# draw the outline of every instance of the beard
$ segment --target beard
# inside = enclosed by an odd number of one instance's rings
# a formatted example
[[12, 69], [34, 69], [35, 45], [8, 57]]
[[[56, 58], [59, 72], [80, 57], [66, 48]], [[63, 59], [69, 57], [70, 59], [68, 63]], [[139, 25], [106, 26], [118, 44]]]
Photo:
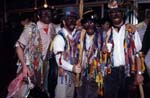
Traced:
[[88, 27], [90, 28], [86, 29], [88, 35], [93, 35], [95, 31], [95, 28], [93, 27]]
[[74, 30], [75, 26], [75, 24], [69, 23], [71, 24], [66, 24], [67, 29], [71, 32]]
[[69, 27], [70, 31], [73, 31], [75, 27], [75, 25], [70, 25]]

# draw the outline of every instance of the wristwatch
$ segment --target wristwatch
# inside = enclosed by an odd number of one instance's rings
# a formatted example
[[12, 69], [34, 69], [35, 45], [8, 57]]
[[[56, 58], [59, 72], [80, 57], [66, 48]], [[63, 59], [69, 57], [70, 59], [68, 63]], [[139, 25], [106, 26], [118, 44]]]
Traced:
[[142, 75], [142, 71], [138, 71], [137, 73], [138, 75]]

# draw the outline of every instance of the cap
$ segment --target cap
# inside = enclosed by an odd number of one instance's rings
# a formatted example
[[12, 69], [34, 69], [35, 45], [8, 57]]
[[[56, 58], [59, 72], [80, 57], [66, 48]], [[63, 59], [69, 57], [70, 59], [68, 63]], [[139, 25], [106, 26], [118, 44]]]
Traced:
[[81, 21], [82, 25], [83, 24], [90, 20], [91, 21], [95, 22], [95, 21], [97, 17], [97, 16], [94, 11], [95, 10], [90, 9], [86, 10], [83, 14], [83, 19]]
[[63, 11], [64, 15], [64, 16], [68, 16], [79, 17], [79, 11], [77, 7], [65, 7]]

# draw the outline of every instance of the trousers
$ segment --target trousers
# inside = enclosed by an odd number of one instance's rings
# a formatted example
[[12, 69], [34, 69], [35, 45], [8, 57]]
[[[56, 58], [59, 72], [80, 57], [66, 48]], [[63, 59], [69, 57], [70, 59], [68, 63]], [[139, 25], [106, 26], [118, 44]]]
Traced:
[[96, 79], [87, 79], [87, 77], [83, 77], [82, 80], [82, 86], [77, 88], [76, 89], [76, 97], [74, 98], [98, 98], [98, 85], [95, 80]]
[[74, 88], [75, 90], [74, 84], [72, 80], [73, 79], [69, 80], [69, 76], [71, 78], [68, 73], [66, 77], [67, 77], [67, 78], [59, 76], [58, 79], [55, 91], [55, 98], [73, 98], [74, 96]]
[[130, 89], [132, 88], [134, 79], [131, 75], [131, 77], [127, 77], [125, 73], [125, 69], [124, 66], [119, 66], [121, 67], [113, 67], [111, 71], [111, 74], [106, 75], [104, 78], [104, 98], [130, 98]]

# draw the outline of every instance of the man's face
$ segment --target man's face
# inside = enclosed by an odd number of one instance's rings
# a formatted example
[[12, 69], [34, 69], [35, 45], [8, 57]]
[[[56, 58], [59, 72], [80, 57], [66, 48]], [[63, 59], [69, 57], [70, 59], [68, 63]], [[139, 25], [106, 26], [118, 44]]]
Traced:
[[50, 10], [46, 9], [48, 10], [42, 10], [40, 14], [40, 21], [41, 21], [46, 24], [49, 24], [51, 21], [52, 16], [50, 15], [52, 14]]
[[114, 25], [118, 25], [123, 21], [124, 13], [122, 11], [118, 10], [113, 10], [115, 11], [112, 11], [109, 13], [110, 17], [111, 18]]
[[74, 29], [76, 25], [77, 18], [71, 16], [67, 16], [67, 18], [66, 16], [64, 20], [65, 22], [65, 26], [66, 26], [68, 30], [72, 32]]
[[95, 25], [94, 21], [90, 20], [89, 20], [84, 24], [84, 28], [86, 29], [88, 35], [93, 35], [95, 30]]

